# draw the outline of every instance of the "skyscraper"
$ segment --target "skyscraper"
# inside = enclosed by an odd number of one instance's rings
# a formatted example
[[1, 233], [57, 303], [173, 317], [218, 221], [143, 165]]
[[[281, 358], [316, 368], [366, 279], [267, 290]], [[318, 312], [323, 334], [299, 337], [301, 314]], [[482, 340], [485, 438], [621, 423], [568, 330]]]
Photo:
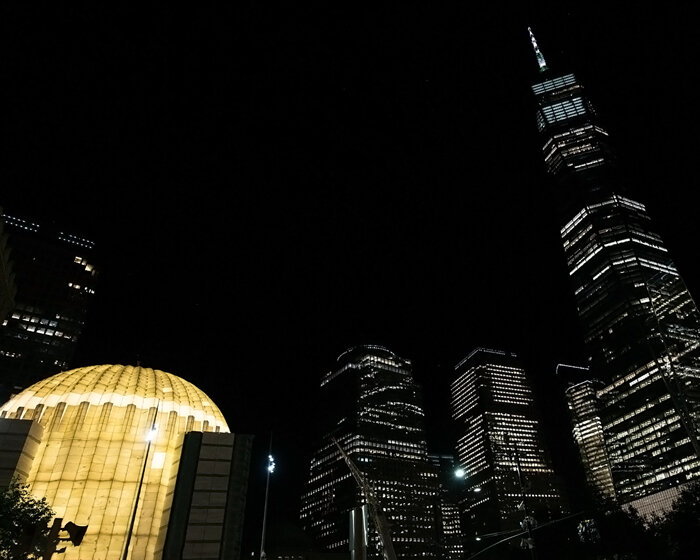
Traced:
[[[645, 206], [627, 195], [628, 188], [615, 160], [608, 135], [574, 73], [552, 74], [530, 32], [542, 78], [531, 87], [537, 103], [536, 118], [546, 170], [555, 183], [564, 251], [587, 351], [591, 375], [603, 384], [595, 390], [571, 391], [569, 403], [576, 417], [599, 411], [615, 493], [622, 504], [632, 503], [644, 512], [666, 507], [675, 487], [700, 475], [700, 449], [698, 442], [700, 403], [700, 314], [660, 236], [654, 230]], [[584, 450], [582, 454], [589, 477], [600, 464], [594, 465]], [[605, 482], [600, 478], [599, 490], [604, 493]]]
[[569, 385], [565, 393], [571, 416], [573, 438], [579, 450], [581, 459], [585, 467], [585, 475], [589, 486], [597, 490], [600, 495], [607, 498], [614, 498], [615, 494], [609, 458], [605, 443], [605, 437], [600, 416], [600, 409], [598, 405], [597, 392], [603, 385], [599, 380], [587, 379]]
[[532, 390], [524, 368], [516, 354], [487, 348], [477, 348], [456, 365], [454, 380], [451, 385], [451, 402], [452, 416], [456, 426], [456, 448], [458, 464], [465, 470], [465, 492], [462, 499], [463, 525], [470, 536], [477, 537], [519, 528], [526, 515], [532, 516], [539, 523], [562, 517], [568, 510], [559, 482], [552, 468], [541, 430]]
[[[368, 501], [361, 491], [338, 447], [342, 448], [371, 486], [390, 526], [391, 538], [396, 555], [402, 559], [437, 558], [437, 544], [434, 532], [437, 495], [437, 473], [428, 456], [420, 389], [413, 379], [411, 363], [383, 347], [366, 345], [350, 348], [338, 357], [336, 367], [322, 377], [319, 399], [321, 414], [319, 418], [319, 437], [312, 454], [307, 485], [302, 498], [300, 517], [303, 529], [329, 551], [345, 552], [353, 546], [353, 558], [381, 558], [378, 536], [372, 519], [356, 520], [363, 517], [362, 506]], [[351, 513], [355, 532], [367, 529], [367, 551], [357, 550], [363, 539], [350, 539]]]
[[454, 455], [438, 454], [430, 454], [429, 458], [438, 472], [438, 496], [437, 515], [435, 527], [436, 538], [439, 545], [439, 558], [446, 560], [460, 560], [464, 558], [465, 549], [459, 509], [460, 488], [462, 481], [456, 470]]
[[59, 228], [4, 213], [2, 217], [5, 226], [16, 291], [13, 307], [0, 325], [0, 405], [12, 394], [43, 378], [69, 368], [86, 319], [89, 305], [94, 295], [98, 275], [93, 256], [94, 246], [93, 242]]

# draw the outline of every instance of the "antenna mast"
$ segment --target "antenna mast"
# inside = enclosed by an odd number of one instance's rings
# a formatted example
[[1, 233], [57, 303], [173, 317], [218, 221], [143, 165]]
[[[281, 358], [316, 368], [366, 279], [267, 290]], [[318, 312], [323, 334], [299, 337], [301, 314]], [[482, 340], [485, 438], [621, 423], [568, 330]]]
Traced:
[[548, 69], [543, 55], [540, 51], [533, 33], [530, 27], [528, 27], [528, 31], [530, 38], [537, 60], [539, 67], [540, 72], [544, 72]]

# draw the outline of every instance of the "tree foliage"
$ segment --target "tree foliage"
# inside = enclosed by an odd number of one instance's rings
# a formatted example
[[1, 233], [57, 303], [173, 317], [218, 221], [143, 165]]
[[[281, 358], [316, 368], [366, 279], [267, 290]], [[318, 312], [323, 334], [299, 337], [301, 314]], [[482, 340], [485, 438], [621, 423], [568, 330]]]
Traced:
[[600, 533], [600, 541], [594, 544], [586, 544], [593, 557], [602, 560], [615, 559], [648, 560], [688, 560], [700, 557], [700, 481], [684, 488], [669, 510], [663, 515], [644, 518], [638, 514], [636, 510], [628, 508], [623, 509], [612, 503], [604, 504], [596, 516], [597, 527]]
[[696, 558], [700, 555], [700, 482], [696, 482], [681, 491], [680, 495], [675, 501], [671, 510], [666, 513], [657, 523], [657, 529], [659, 536], [665, 545], [667, 559], [682, 560]]
[[646, 520], [633, 508], [624, 509], [619, 506], [615, 505], [606, 510], [599, 518], [600, 541], [599, 552], [602, 558], [614, 558], [636, 560], [658, 560], [660, 551], [660, 545], [653, 526]]
[[28, 560], [41, 558], [49, 534], [49, 523], [54, 516], [54, 512], [48, 504], [45, 498], [37, 499], [31, 495], [28, 484], [23, 484], [14, 478], [5, 491], [0, 491], [0, 560]]

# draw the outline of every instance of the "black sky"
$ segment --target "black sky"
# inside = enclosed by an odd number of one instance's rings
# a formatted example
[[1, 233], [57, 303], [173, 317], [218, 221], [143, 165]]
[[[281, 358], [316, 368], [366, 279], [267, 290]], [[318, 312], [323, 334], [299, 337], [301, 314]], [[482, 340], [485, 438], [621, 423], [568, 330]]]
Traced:
[[[279, 457], [277, 517], [295, 518], [299, 484], [306, 468], [304, 454], [318, 380], [347, 346], [380, 343], [414, 362], [415, 377], [424, 386], [431, 447], [449, 452], [447, 393], [452, 366], [477, 345], [520, 352], [534, 377], [551, 438], [559, 442], [568, 431], [553, 366], [583, 359], [550, 195], [544, 183], [530, 86], [538, 77], [526, 30], [531, 25], [551, 69], [575, 71], [604, 119], [629, 176], [633, 197], [645, 203], [692, 292], [700, 289], [696, 192], [698, 36], [690, 8], [680, 4], [605, 6], [565, 2], [537, 2], [514, 8], [449, 1], [326, 5], [200, 2], [181, 9], [167, 3], [125, 3], [109, 8], [83, 3], [49, 8], [20, 1], [2, 4], [2, 188], [0, 202], [6, 212], [53, 221], [96, 240], [101, 268], [101, 282], [75, 364], [137, 363], [175, 373], [197, 384], [218, 403], [234, 432], [255, 433], [264, 444], [272, 430]], [[553, 457], [566, 465], [570, 448]]]

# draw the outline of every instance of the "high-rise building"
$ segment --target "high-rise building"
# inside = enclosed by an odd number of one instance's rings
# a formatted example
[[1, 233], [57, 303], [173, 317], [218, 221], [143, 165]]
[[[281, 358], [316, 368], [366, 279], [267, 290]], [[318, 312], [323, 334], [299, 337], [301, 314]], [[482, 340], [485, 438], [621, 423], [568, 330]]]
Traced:
[[602, 382], [592, 379], [570, 385], [565, 391], [571, 417], [573, 437], [579, 451], [581, 459], [585, 467], [585, 474], [588, 485], [603, 497], [614, 498], [615, 494], [609, 458], [605, 442], [605, 437], [598, 404], [597, 391], [601, 388]]
[[591, 379], [588, 367], [565, 364], [558, 364], [556, 372], [559, 377], [564, 379], [568, 386], [565, 392], [566, 399], [570, 414], [573, 437], [578, 448], [584, 469], [585, 478], [590, 489], [607, 499], [614, 499], [615, 494], [609, 458], [605, 444], [605, 438], [600, 415], [600, 408], [596, 392], [604, 386], [600, 380]]
[[459, 500], [462, 481], [457, 470], [454, 456], [445, 454], [429, 454], [429, 458], [435, 467], [438, 474], [438, 500], [436, 510], [437, 516], [435, 526], [436, 539], [439, 546], [439, 558], [446, 560], [463, 560], [465, 553], [464, 538], [462, 530], [459, 508]]
[[[502, 535], [506, 531], [519, 529], [526, 516], [533, 517], [539, 523], [561, 518], [569, 511], [561, 484], [553, 470], [542, 432], [531, 385], [519, 357], [513, 353], [484, 348], [476, 348], [455, 366], [455, 377], [451, 385], [451, 401], [452, 417], [456, 427], [456, 451], [458, 464], [464, 471], [464, 492], [460, 504], [463, 516], [463, 527], [471, 544], [475, 538]], [[494, 541], [483, 540], [481, 545], [485, 546]]]
[[[586, 387], [586, 399], [580, 391], [570, 391], [570, 405], [579, 417], [599, 411], [615, 493], [622, 504], [633, 504], [644, 513], [667, 507], [678, 486], [700, 476], [700, 447], [698, 441], [700, 410], [700, 313], [667, 250], [652, 223], [644, 205], [628, 196], [629, 189], [614, 157], [609, 138], [577, 77], [572, 73], [554, 74], [547, 66], [531, 32], [541, 77], [532, 87], [536, 102], [536, 123], [540, 135], [546, 170], [555, 184], [558, 196], [562, 242], [588, 356], [591, 375], [603, 384], [598, 388]], [[589, 476], [599, 465], [582, 452]], [[605, 494], [605, 477], [600, 480], [599, 490]]]
[[34, 221], [3, 213], [3, 217], [16, 289], [14, 305], [0, 325], [0, 404], [14, 393], [45, 377], [70, 368], [79, 338], [83, 330], [89, 306], [95, 292], [97, 272], [94, 260], [94, 243], [50, 224], [40, 224]]
[[[346, 552], [350, 550], [353, 558], [381, 558], [379, 534], [371, 517], [371, 508], [361, 507], [371, 501], [362, 491], [342, 455], [343, 450], [370, 486], [390, 528], [392, 544], [397, 556], [404, 559], [437, 558], [437, 544], [434, 531], [437, 494], [437, 473], [428, 457], [421, 392], [412, 375], [411, 363], [383, 347], [366, 345], [350, 348], [338, 357], [336, 367], [322, 377], [318, 400], [321, 410], [318, 424], [320, 433], [312, 454], [307, 485], [302, 498], [300, 517], [303, 529], [328, 551]], [[354, 536], [365, 532], [364, 538], [350, 538], [351, 528]]]

